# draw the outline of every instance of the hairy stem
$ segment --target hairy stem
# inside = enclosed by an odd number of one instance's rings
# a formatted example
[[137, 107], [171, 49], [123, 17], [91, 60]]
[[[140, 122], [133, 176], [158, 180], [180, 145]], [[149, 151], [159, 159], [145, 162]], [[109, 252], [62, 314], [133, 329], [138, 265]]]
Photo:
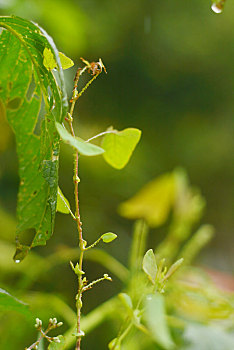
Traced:
[[[83, 240], [82, 225], [80, 214], [79, 203], [79, 193], [78, 189], [80, 180], [79, 177], [79, 158], [78, 151], [75, 151], [74, 156], [73, 180], [74, 184], [75, 210], [75, 218], [77, 225], [78, 236], [80, 252], [79, 261], [79, 270], [82, 271], [84, 253], [85, 249], [85, 241]], [[89, 65], [87, 65], [83, 68], [78, 68], [74, 81], [74, 86], [71, 101], [70, 99], [71, 104], [70, 111], [68, 114], [66, 119], [69, 125], [70, 130], [73, 137], [75, 137], [75, 134], [73, 126], [73, 114], [75, 105], [78, 99], [91, 83], [96, 79], [100, 72], [98, 71], [86, 85], [79, 94], [77, 88], [80, 76], [84, 73], [86, 69], [89, 69]], [[77, 335], [76, 350], [81, 350], [81, 338], [83, 334], [81, 330], [81, 317], [82, 299], [83, 285], [82, 272], [78, 276], [78, 287], [76, 300], [77, 308]]]

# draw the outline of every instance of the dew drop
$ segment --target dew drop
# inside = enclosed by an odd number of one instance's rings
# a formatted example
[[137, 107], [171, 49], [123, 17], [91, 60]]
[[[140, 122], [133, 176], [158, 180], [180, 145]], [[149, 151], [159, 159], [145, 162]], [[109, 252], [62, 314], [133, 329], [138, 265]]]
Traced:
[[18, 263], [16, 264], [20, 263], [20, 260], [16, 259], [18, 260], [15, 260], [15, 263]]
[[217, 3], [214, 2], [211, 7], [212, 11], [218, 14], [221, 13], [222, 13], [224, 5], [224, 1], [219, 1], [221, 2]]

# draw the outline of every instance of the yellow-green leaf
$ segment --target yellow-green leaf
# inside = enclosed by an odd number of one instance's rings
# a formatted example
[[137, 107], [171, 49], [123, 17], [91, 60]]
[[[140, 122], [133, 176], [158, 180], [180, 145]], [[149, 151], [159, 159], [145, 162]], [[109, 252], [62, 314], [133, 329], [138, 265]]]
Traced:
[[111, 232], [109, 232], [104, 234], [101, 236], [101, 240], [102, 239], [104, 243], [109, 243], [116, 239], [117, 237], [117, 235]]
[[64, 70], [69, 68], [73, 66], [74, 64], [74, 63], [71, 59], [61, 52], [59, 52], [60, 61], [63, 69], [64, 69]]
[[[51, 70], [57, 68], [57, 64], [54, 56], [52, 52], [49, 48], [45, 47], [44, 51], [43, 52], [43, 65], [48, 69], [46, 70]], [[74, 64], [74, 62], [64, 54], [60, 52], [59, 51], [59, 56], [61, 64], [63, 69], [67, 69], [73, 66]]]
[[160, 176], [146, 185], [134, 196], [125, 202], [122, 203], [119, 208], [119, 211], [121, 215], [130, 219], [134, 219], [141, 218], [145, 219], [148, 224], [153, 227], [163, 224], [166, 220], [169, 214], [171, 208], [174, 202], [175, 192], [175, 178], [173, 173]]
[[70, 205], [67, 199], [66, 198], [63, 194], [60, 188], [58, 186], [57, 202], [57, 206], [56, 211], [66, 214], [69, 214], [70, 212]]
[[113, 133], [109, 133], [105, 135], [102, 142], [102, 146], [105, 151], [106, 152], [102, 155], [108, 164], [117, 169], [122, 169], [128, 162], [135, 148], [139, 141], [141, 136], [141, 131], [138, 129], [132, 128], [128, 128], [121, 131], [113, 131]]

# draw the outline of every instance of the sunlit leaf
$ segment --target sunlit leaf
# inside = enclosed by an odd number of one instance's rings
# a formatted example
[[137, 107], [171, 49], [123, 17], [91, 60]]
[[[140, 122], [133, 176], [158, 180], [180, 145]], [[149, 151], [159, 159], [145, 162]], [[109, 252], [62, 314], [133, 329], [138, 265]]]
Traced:
[[63, 69], [64, 69], [64, 70], [69, 68], [73, 66], [74, 64], [74, 63], [71, 59], [61, 52], [59, 52], [60, 61]]
[[135, 148], [139, 141], [141, 136], [141, 130], [133, 128], [128, 128], [121, 131], [114, 131], [113, 133], [109, 133], [105, 135], [102, 142], [102, 146], [105, 151], [103, 156], [107, 163], [109, 163], [113, 167], [117, 169], [122, 169], [128, 162]]
[[59, 123], [56, 123], [56, 127], [62, 140], [77, 150], [81, 154], [87, 156], [94, 156], [102, 154], [104, 151], [102, 148], [93, 144], [86, 142], [80, 138], [74, 137]]
[[[43, 64], [46, 68], [49, 71], [53, 69], [57, 68], [57, 63], [54, 56], [50, 48], [45, 47], [43, 53]], [[62, 68], [65, 69], [67, 69], [73, 66], [74, 64], [74, 62], [69, 58], [65, 55], [63, 53], [59, 52], [59, 56]]]
[[164, 223], [168, 216], [173, 204], [175, 195], [175, 179], [174, 174], [167, 174], [159, 177], [152, 181], [146, 185], [134, 196], [130, 199], [123, 203], [119, 207], [119, 211], [121, 215], [130, 219], [134, 219], [141, 218], [145, 219], [148, 224], [153, 227], [158, 226]]
[[155, 284], [155, 282], [157, 271], [157, 266], [155, 256], [152, 249], [149, 249], [145, 254], [143, 260], [142, 267], [144, 271], [153, 284]]
[[169, 330], [166, 320], [164, 298], [161, 294], [155, 294], [147, 296], [145, 313], [147, 326], [151, 333], [152, 337], [156, 343], [160, 345], [164, 349], [169, 350], [175, 347], [174, 346]]
[[104, 234], [101, 236], [101, 240], [102, 239], [104, 243], [109, 243], [116, 239], [117, 237], [117, 235], [111, 232], [109, 232]]
[[68, 201], [64, 195], [63, 194], [60, 188], [58, 186], [58, 189], [57, 204], [56, 211], [66, 214], [69, 214], [70, 212], [70, 205]]

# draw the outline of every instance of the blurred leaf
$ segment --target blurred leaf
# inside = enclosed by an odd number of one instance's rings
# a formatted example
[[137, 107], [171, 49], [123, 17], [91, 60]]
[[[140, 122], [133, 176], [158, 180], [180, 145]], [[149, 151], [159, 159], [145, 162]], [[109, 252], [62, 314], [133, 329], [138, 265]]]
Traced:
[[119, 207], [119, 211], [121, 215], [130, 219], [134, 219], [141, 218], [145, 219], [149, 226], [158, 226], [164, 223], [168, 217], [169, 213], [174, 201], [175, 191], [175, 179], [173, 174], [167, 174], [159, 177], [149, 183], [142, 188], [137, 194], [127, 201], [122, 203]]
[[11, 295], [6, 291], [0, 288], [0, 310], [3, 310], [5, 313], [5, 311], [14, 310], [21, 313], [25, 314], [29, 314], [29, 310], [27, 305], [21, 301]]
[[176, 168], [174, 172], [175, 178], [175, 185], [176, 183], [175, 193], [174, 214], [176, 218], [184, 221], [187, 220], [193, 224], [198, 221], [201, 217], [203, 213], [205, 205], [205, 199], [201, 195], [198, 189], [191, 187], [189, 183], [188, 177], [186, 171], [182, 168]]
[[184, 261], [183, 257], [182, 259], [181, 257], [180, 259], [175, 262], [175, 263], [171, 265], [165, 276], [165, 279], [168, 279], [169, 278], [177, 271]]
[[[51, 50], [46, 47], [45, 48], [43, 52], [43, 64], [46, 68], [49, 71], [53, 69], [57, 68], [57, 63], [55, 58]], [[64, 53], [59, 52], [59, 56], [61, 64], [61, 65], [64, 70], [69, 68], [73, 66], [74, 64], [74, 62], [69, 58], [63, 54]]]
[[116, 239], [117, 237], [117, 235], [111, 232], [109, 232], [104, 234], [101, 236], [101, 240], [102, 239], [104, 243], [109, 243]]
[[86, 142], [80, 138], [74, 137], [59, 123], [56, 123], [56, 127], [59, 134], [63, 141], [68, 144], [74, 148], [81, 154], [87, 156], [94, 156], [102, 154], [104, 150], [98, 146]]
[[141, 130], [133, 128], [128, 128], [121, 131], [115, 131], [111, 133], [105, 135], [102, 142], [102, 146], [105, 151], [103, 156], [107, 163], [113, 167], [117, 169], [122, 169], [128, 162], [135, 148], [139, 141], [141, 136]]
[[109, 341], [108, 348], [111, 350], [121, 350], [121, 343], [119, 339], [120, 338], [114, 338], [110, 343]]
[[234, 335], [227, 332], [217, 327], [198, 324], [189, 324], [185, 330], [184, 337], [185, 341], [190, 344], [186, 346], [181, 350], [234, 350]]
[[[58, 161], [59, 147], [59, 138], [55, 128], [55, 121], [62, 121], [67, 109], [67, 101], [63, 73], [59, 63], [58, 67], [57, 82], [53, 74], [46, 69], [43, 64], [43, 51], [46, 46], [53, 52], [54, 56], [58, 61], [59, 54], [53, 41], [43, 29], [31, 22], [17, 17], [0, 17], [0, 25], [3, 29], [0, 38], [1, 43], [0, 48], [0, 97], [6, 108], [7, 118], [16, 136], [17, 150], [19, 162], [20, 183], [17, 210], [18, 225], [16, 229], [17, 243], [18, 243], [16, 260], [22, 259], [30, 248], [39, 245], [44, 245], [53, 233], [57, 196]], [[35, 232], [23, 253], [19, 251], [24, 246], [19, 242], [24, 240], [23, 235], [28, 229]], [[42, 124], [38, 123], [38, 117], [41, 107], [42, 98], [44, 99], [46, 112], [42, 119]], [[36, 135], [35, 128], [40, 130], [40, 135]]]
[[130, 296], [128, 294], [124, 293], [119, 293], [118, 296], [126, 308], [132, 310], [133, 308], [132, 300]]
[[145, 254], [143, 260], [142, 267], [144, 271], [153, 284], [155, 284], [155, 282], [157, 271], [157, 266], [155, 256], [152, 249], [149, 249]]
[[141, 270], [142, 261], [144, 252], [145, 252], [146, 242], [148, 234], [148, 227], [144, 220], [137, 220], [134, 225], [133, 236], [131, 247], [131, 250], [129, 258], [129, 266], [131, 271], [134, 272], [138, 270]]
[[166, 320], [165, 308], [164, 301], [164, 297], [158, 293], [153, 295], [149, 295], [146, 300], [146, 309], [145, 313], [146, 317], [146, 321], [148, 328], [151, 332], [152, 338], [164, 349], [168, 350], [173, 348], [174, 346], [169, 330]]
[[69, 214], [70, 212], [70, 205], [68, 201], [64, 195], [63, 194], [60, 188], [58, 187], [57, 204], [56, 211], [66, 214]]
[[59, 338], [60, 342], [53, 342], [49, 344], [48, 349], [49, 350], [63, 350], [65, 345], [65, 341], [63, 336], [61, 335], [60, 335], [56, 338]]

